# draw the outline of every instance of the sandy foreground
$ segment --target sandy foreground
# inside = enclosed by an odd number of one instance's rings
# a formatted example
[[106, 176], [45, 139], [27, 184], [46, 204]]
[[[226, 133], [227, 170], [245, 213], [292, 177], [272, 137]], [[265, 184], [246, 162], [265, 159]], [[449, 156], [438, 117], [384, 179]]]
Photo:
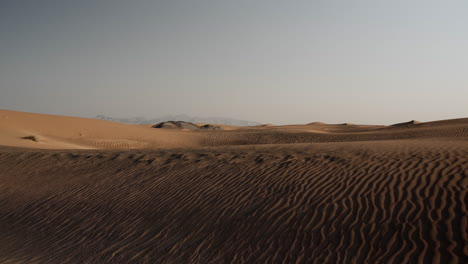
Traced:
[[348, 124], [329, 125], [321, 123], [288, 126], [226, 127], [224, 131], [190, 131], [161, 129], [96, 120], [0, 110], [0, 263], [468, 263], [468, 118], [424, 123], [411, 122], [393, 126], [367, 126]]

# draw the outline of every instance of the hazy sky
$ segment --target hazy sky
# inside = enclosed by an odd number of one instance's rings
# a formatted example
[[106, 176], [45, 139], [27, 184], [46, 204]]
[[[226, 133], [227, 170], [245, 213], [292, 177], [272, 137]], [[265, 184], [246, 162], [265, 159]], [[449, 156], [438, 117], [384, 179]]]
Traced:
[[183, 113], [196, 116], [223, 116], [272, 123], [341, 122], [386, 124], [413, 119], [424, 121], [468, 116], [468, 1], [438, 0], [302, 0], [159, 0], [78, 0], [0, 0], [0, 108], [15, 110], [90, 117], [101, 114], [119, 117], [142, 116], [151, 117]]

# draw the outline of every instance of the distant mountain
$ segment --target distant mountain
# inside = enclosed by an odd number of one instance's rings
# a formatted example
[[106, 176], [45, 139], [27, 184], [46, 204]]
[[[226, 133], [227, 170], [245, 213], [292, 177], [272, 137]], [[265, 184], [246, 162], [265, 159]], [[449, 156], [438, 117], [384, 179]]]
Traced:
[[253, 121], [240, 120], [236, 119], [221, 117], [192, 117], [184, 114], [182, 115], [170, 115], [164, 116], [159, 118], [149, 119], [143, 117], [123, 118], [117, 118], [101, 115], [97, 115], [94, 119], [103, 120], [131, 124], [154, 124], [169, 121], [182, 121], [194, 123], [219, 124], [235, 126], [253, 126], [260, 125], [261, 123]]

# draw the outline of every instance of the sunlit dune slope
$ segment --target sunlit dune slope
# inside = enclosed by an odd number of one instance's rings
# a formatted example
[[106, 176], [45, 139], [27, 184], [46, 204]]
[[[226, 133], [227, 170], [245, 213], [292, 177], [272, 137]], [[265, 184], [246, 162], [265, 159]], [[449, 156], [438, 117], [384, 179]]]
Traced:
[[[188, 134], [187, 131], [172, 131], [160, 130], [145, 126], [131, 125], [106, 121], [82, 118], [39, 114], [0, 110], [0, 145], [33, 148], [57, 148], [62, 149], [85, 148], [126, 149], [137, 148], [150, 148], [173, 147], [177, 146], [182, 147], [197, 146], [200, 139], [196, 135]], [[38, 139], [38, 142], [23, 139], [21, 137], [34, 136]]]

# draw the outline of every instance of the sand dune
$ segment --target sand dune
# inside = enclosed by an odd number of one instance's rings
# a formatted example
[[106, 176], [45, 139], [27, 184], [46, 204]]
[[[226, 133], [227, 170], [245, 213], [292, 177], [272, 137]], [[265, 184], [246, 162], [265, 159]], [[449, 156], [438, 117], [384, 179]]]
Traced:
[[415, 120], [411, 120], [411, 121], [400, 123], [398, 123], [391, 126], [408, 126], [420, 124], [421, 122]]
[[[32, 148], [57, 149], [73, 149], [77, 148], [86, 149], [104, 148], [108, 149], [149, 148], [174, 147], [179, 146], [184, 147], [197, 146], [200, 140], [196, 134], [190, 134], [185, 131], [168, 131], [159, 129], [153, 129], [149, 126], [135, 125], [131, 125], [106, 121], [82, 118], [48, 115], [0, 110], [0, 145]], [[21, 139], [26, 136], [34, 136], [38, 138], [38, 142]]]
[[[420, 123], [408, 129], [408, 125], [398, 126], [383, 126], [343, 124], [331, 125], [320, 123], [314, 123], [306, 125], [236, 127], [219, 125], [224, 131], [209, 130], [205, 131], [191, 131], [176, 129], [155, 129], [147, 125], [131, 125], [99, 120], [71, 117], [38, 114], [0, 110], [0, 145], [31, 148], [54, 149], [134, 149], [175, 148], [236, 145], [269, 144], [311, 143], [390, 140], [430, 138], [448, 138], [465, 140], [468, 136], [468, 119], [459, 119], [424, 123]], [[37, 142], [23, 139], [23, 137], [37, 137]]]
[[[304, 125], [232, 128], [224, 131], [189, 131], [153, 129], [149, 126], [135, 126], [103, 121], [15, 112], [1, 110], [0, 116], [0, 188], [0, 263], [468, 263], [468, 119], [437, 121], [408, 126], [378, 126], [314, 124]], [[36, 140], [22, 138], [34, 135]]]

